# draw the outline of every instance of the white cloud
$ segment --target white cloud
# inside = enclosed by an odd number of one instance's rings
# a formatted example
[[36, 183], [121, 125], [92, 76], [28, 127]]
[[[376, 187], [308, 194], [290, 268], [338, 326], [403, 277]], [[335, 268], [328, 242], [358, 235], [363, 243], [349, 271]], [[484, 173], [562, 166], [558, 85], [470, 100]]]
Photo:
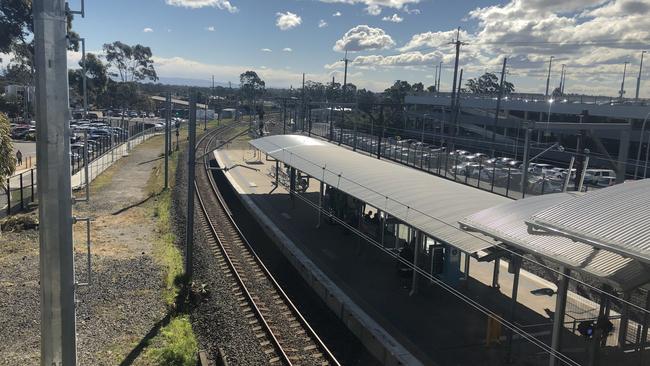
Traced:
[[214, 32], [215, 31], [215, 27], [213, 26], [209, 26], [204, 29], [210, 32]]
[[402, 10], [406, 13], [412, 15], [417, 15], [421, 14], [421, 10], [416, 8], [412, 9], [407, 5], [404, 5], [403, 9]]
[[298, 26], [302, 23], [302, 18], [296, 14], [288, 11], [285, 13], [280, 12], [276, 13], [277, 18], [276, 19], [276, 26], [282, 30], [288, 30], [294, 28]]
[[284, 50], [282, 51], [287, 52], [291, 52], [294, 50], [291, 48], [287, 47], [282, 49]]
[[191, 8], [193, 9], [207, 7], [214, 7], [222, 10], [226, 10], [231, 13], [235, 13], [238, 12], [238, 8], [232, 5], [229, 0], [166, 0], [166, 3], [169, 5], [181, 7]]
[[344, 36], [335, 43], [333, 50], [340, 52], [349, 51], [353, 52], [358, 51], [381, 49], [387, 49], [393, 47], [395, 43], [390, 35], [386, 34], [384, 30], [380, 28], [374, 28], [367, 25], [358, 25], [345, 33]]
[[370, 4], [364, 9], [367, 13], [371, 15], [376, 16], [380, 15], [382, 11], [382, 8], [378, 5], [374, 4]]
[[151, 33], [155, 31], [151, 28], [147, 27], [148, 28], [144, 28], [143, 31], [145, 33]]
[[391, 16], [386, 16], [381, 19], [384, 21], [396, 23], [399, 23], [403, 21], [404, 19], [397, 14], [396, 13]]
[[318, 27], [321, 28], [327, 27], [328, 25], [328, 24], [325, 20], [321, 19], [320, 20], [318, 24]]
[[342, 16], [342, 13], [339, 11], [337, 11], [331, 15], [334, 17], [338, 17]]
[[268, 53], [272, 52], [272, 50], [268, 48], [263, 48], [259, 50], [263, 52], [268, 52]]
[[[420, 0], [318, 0], [322, 2], [331, 3], [357, 4], [366, 5], [366, 11], [372, 15], [377, 15], [381, 12], [381, 8], [385, 8], [402, 9], [409, 4], [416, 4], [420, 2]], [[541, 0], [535, 0], [538, 1], [543, 1]], [[559, 1], [561, 0], [554, 0]]]

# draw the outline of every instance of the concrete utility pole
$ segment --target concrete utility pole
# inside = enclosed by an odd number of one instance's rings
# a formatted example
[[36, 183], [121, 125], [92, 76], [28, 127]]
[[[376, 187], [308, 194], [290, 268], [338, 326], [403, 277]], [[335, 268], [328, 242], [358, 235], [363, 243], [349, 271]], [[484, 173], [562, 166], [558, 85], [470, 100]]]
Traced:
[[[457, 114], [457, 96], [456, 89], [458, 73], [459, 58], [460, 48], [464, 43], [460, 41], [460, 27], [458, 27], [456, 41], [453, 41], [449, 44], [454, 44], [456, 49], [454, 71], [452, 88], [451, 95], [451, 110], [453, 121], [452, 119], [454, 135], [455, 137], [457, 130], [456, 122]], [[453, 151], [455, 147], [455, 139], [452, 139], [451, 146], [451, 151]]]
[[549, 93], [550, 78], [551, 74], [552, 62], [554, 58], [554, 56], [550, 56], [549, 63], [548, 73], [547, 78], [546, 85], [545, 96], [548, 97]]
[[37, 141], [36, 145], [39, 170], [37, 176], [40, 226], [39, 233], [40, 300], [41, 310], [41, 366], [76, 365], [75, 287], [72, 233], [72, 204], [70, 155], [70, 144], [67, 54], [67, 23], [66, 4], [64, 0], [35, 0], [33, 3], [36, 83]]
[[503, 96], [503, 91], [505, 79], [506, 72], [507, 58], [504, 58], [503, 63], [501, 75], [501, 79], [498, 94], [494, 121], [492, 135], [492, 150], [495, 151], [495, 145], [496, 131], [498, 123], [500, 110], [501, 101]]
[[188, 157], [188, 174], [187, 197], [187, 209], [186, 232], [186, 249], [185, 276], [187, 283], [190, 283], [193, 273], [193, 259], [194, 219], [195, 173], [196, 157], [195, 147], [196, 133], [196, 95], [194, 91], [190, 91], [189, 118], [189, 134]]
[[625, 61], [624, 64], [624, 68], [623, 77], [621, 85], [621, 88], [619, 92], [620, 99], [622, 100], [624, 96], [625, 92], [624, 87], [626, 75], [626, 72], [627, 64], [629, 64], [629, 61]]
[[644, 55], [647, 51], [642, 51], [641, 56], [640, 64], [639, 68], [639, 72], [638, 74], [636, 87], [635, 100], [638, 100], [639, 98], [640, 83], [641, 79], [643, 65], [643, 61]]
[[306, 114], [306, 101], [305, 80], [305, 73], [303, 73], [302, 76], [302, 109], [301, 113], [302, 127], [303, 133], [305, 128]]

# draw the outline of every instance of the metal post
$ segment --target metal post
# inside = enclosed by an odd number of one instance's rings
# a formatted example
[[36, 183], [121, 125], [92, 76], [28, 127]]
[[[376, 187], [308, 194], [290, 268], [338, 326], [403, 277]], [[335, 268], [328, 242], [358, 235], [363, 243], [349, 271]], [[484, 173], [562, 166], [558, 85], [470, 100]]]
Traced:
[[30, 200], [33, 204], [34, 200], [34, 185], [35, 187], [34, 180], [34, 170], [33, 167], [30, 171], [31, 193], [31, 198]]
[[494, 265], [492, 283], [492, 287], [497, 289], [500, 288], [499, 281], [500, 264], [500, 260], [501, 259], [497, 258], [494, 261]]
[[84, 162], [84, 166], [85, 186], [86, 202], [89, 202], [90, 192], [89, 184], [90, 184], [89, 170], [89, 166], [88, 147], [88, 134], [87, 130], [84, 130], [84, 157], [83, 155]]
[[[410, 290], [409, 296], [413, 296], [413, 295], [417, 294], [418, 288], [418, 274], [417, 270], [418, 266], [418, 255], [420, 250], [421, 244], [423, 237], [422, 231], [418, 230], [415, 234], [414, 246], [414, 250], [413, 265], [414, 266], [413, 271], [411, 291]], [[410, 234], [409, 237], [410, 240]]]
[[548, 97], [549, 93], [550, 75], [551, 75], [552, 61], [554, 57], [555, 56], [550, 56], [549, 63], [548, 73], [547, 77], [546, 86], [545, 96]]
[[72, 199], [69, 158], [70, 144], [67, 54], [67, 14], [64, 0], [35, 0], [33, 4], [34, 24], [34, 61], [36, 73], [37, 130], [38, 184], [39, 220], [41, 224], [39, 231], [39, 240], [41, 327], [41, 365], [76, 365], [75, 286], [72, 235]]
[[493, 125], [492, 138], [492, 151], [493, 151], [492, 155], [494, 156], [495, 145], [496, 131], [499, 119], [500, 107], [503, 94], [503, 90], [505, 78], [506, 67], [507, 63], [507, 58], [504, 58], [503, 63], [501, 77], [499, 90], [498, 94], [494, 121]]
[[[551, 342], [551, 349], [557, 352], [561, 352], [561, 344], [562, 332], [564, 329], [564, 321], [566, 308], [568, 284], [570, 271], [567, 267], [563, 267], [559, 269], [561, 272], [558, 285], [556, 303], [553, 324]], [[556, 366], [558, 361], [554, 355], [551, 355], [549, 361], [549, 366]]]
[[528, 180], [529, 155], [529, 149], [531, 133], [531, 128], [528, 122], [525, 122], [525, 139], [524, 143], [523, 164], [523, 169], [522, 173], [521, 184], [522, 198], [524, 198], [526, 192]]
[[322, 205], [324, 190], [324, 184], [321, 180], [320, 184], [319, 197], [319, 206], [318, 215], [317, 228], [320, 228], [321, 224], [321, 216], [323, 208]]
[[[519, 280], [520, 276], [521, 263], [521, 259], [519, 256], [513, 255], [511, 259], [514, 272], [513, 285], [511, 299], [511, 305], [510, 316], [509, 321], [514, 324], [516, 317], [516, 311], [518, 291]], [[507, 338], [508, 345], [507, 350], [507, 360], [510, 361], [512, 353], [512, 343], [514, 334], [514, 330], [510, 329], [508, 333]]]
[[195, 164], [196, 154], [195, 150], [196, 130], [196, 96], [194, 91], [190, 92], [189, 117], [189, 135], [188, 158], [188, 175], [187, 198], [186, 245], [186, 253], [185, 279], [189, 284], [192, 277], [193, 263], [194, 219], [195, 173]]
[[86, 59], [85, 42], [85, 38], [80, 38], [82, 46], [82, 82], [83, 102], [84, 114], [84, 118], [87, 118], [88, 109], [87, 92], [87, 70]]
[[24, 195], [23, 188], [24, 190], [23, 183], [23, 174], [22, 172], [19, 176], [20, 192], [20, 204], [21, 210], [24, 210]]
[[572, 172], [575, 161], [575, 156], [572, 156], [570, 162], [568, 170], [567, 175], [565, 178], [563, 189], [563, 192], [566, 192], [568, 187], [569, 182], [571, 177], [571, 172]]
[[[642, 126], [640, 134], [639, 143], [637, 150], [637, 154], [636, 159], [634, 174], [634, 179], [638, 179], [637, 172], [638, 174], [638, 167], [640, 162], [640, 158], [643, 141], [644, 137], [646, 124], [649, 116], [650, 116], [650, 111], [645, 117]], [[637, 93], [638, 95], [638, 91], [637, 89]], [[637, 98], [638, 100], [638, 96], [637, 94]]]
[[169, 164], [169, 142], [168, 138], [170, 129], [170, 121], [171, 117], [170, 115], [171, 97], [171, 93], [167, 93], [166, 100], [166, 108], [165, 125], [164, 150], [165, 148], [164, 157], [164, 189], [167, 190], [169, 186], [168, 187]]
[[644, 54], [648, 51], [643, 50], [641, 54], [641, 58], [640, 62], [639, 71], [637, 79], [636, 90], [635, 96], [635, 100], [637, 100], [638, 102], [639, 97], [639, 93], [641, 77], [642, 73], [643, 63]]

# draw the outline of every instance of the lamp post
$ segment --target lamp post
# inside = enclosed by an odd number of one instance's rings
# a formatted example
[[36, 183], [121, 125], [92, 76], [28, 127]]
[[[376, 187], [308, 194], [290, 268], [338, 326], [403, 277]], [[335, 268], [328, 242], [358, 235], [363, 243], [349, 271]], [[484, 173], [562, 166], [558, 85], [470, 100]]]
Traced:
[[624, 64], [624, 68], [623, 77], [621, 85], [621, 88], [619, 92], [620, 100], [623, 100], [623, 97], [625, 93], [624, 87], [626, 75], [626, 72], [627, 64], [629, 64], [629, 61], [625, 61]]
[[[647, 121], [650, 115], [650, 111], [645, 117], [643, 122], [641, 131], [639, 145], [637, 150], [637, 154], [635, 167], [634, 176], [635, 179], [638, 179], [637, 172], [638, 174], [638, 168], [640, 160], [642, 144], [644, 136], [645, 129]], [[647, 165], [647, 158], [646, 160], [646, 167]], [[645, 175], [644, 173], [644, 177], [645, 179]]]
[[638, 102], [639, 97], [639, 93], [641, 77], [643, 65], [643, 62], [644, 54], [648, 52], [644, 50], [641, 54], [641, 58], [640, 62], [639, 71], [637, 79], [636, 90], [635, 96], [635, 100], [637, 100]]
[[552, 62], [554, 58], [554, 56], [550, 56], [549, 63], [548, 73], [547, 78], [545, 95], [547, 98], [549, 94], [550, 74], [551, 75]]
[[549, 107], [547, 115], [547, 124], [545, 133], [545, 137], [546, 137], [550, 136], [550, 132], [549, 129], [550, 125], [550, 121], [551, 109], [554, 102], [554, 98], [553, 100], [552, 98], [548, 100]]

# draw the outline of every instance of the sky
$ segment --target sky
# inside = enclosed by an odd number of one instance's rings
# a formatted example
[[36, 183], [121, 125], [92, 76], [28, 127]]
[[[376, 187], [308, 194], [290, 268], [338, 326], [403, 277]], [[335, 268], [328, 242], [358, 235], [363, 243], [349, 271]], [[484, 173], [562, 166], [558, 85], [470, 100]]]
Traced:
[[[330, 82], [333, 75], [339, 83], [343, 78], [343, 58], [347, 49], [350, 61], [347, 80], [361, 88], [381, 91], [397, 80], [423, 83], [428, 86], [434, 83], [435, 66], [442, 61], [441, 90], [450, 90], [453, 74], [454, 48], [450, 43], [460, 26], [460, 39], [466, 43], [461, 48], [459, 64], [464, 70], [464, 79], [476, 77], [485, 72], [500, 72], [504, 57], [508, 58], [507, 80], [514, 83], [517, 91], [544, 93], [550, 57], [554, 56], [551, 79], [551, 89], [559, 85], [561, 65], [566, 64], [566, 92], [617, 96], [623, 77], [624, 63], [629, 61], [625, 83], [626, 96], [634, 96], [641, 52], [650, 43], [650, 0], [276, 0], [105, 0], [86, 2], [86, 18], [76, 17], [72, 27], [86, 39], [88, 52], [100, 52], [103, 44], [119, 40], [126, 43], [150, 46], [154, 54], [155, 66], [162, 80], [173, 78], [209, 81], [213, 74], [217, 82], [238, 84], [239, 74], [248, 69], [257, 71], [270, 87], [298, 87], [305, 72], [308, 80]], [[641, 84], [641, 97], [650, 97], [650, 80]], [[71, 53], [68, 60], [71, 66], [80, 58], [79, 53]], [[641, 79], [650, 79], [650, 69], [645, 67]], [[69, 2], [72, 9], [79, 8], [79, 0]]]

